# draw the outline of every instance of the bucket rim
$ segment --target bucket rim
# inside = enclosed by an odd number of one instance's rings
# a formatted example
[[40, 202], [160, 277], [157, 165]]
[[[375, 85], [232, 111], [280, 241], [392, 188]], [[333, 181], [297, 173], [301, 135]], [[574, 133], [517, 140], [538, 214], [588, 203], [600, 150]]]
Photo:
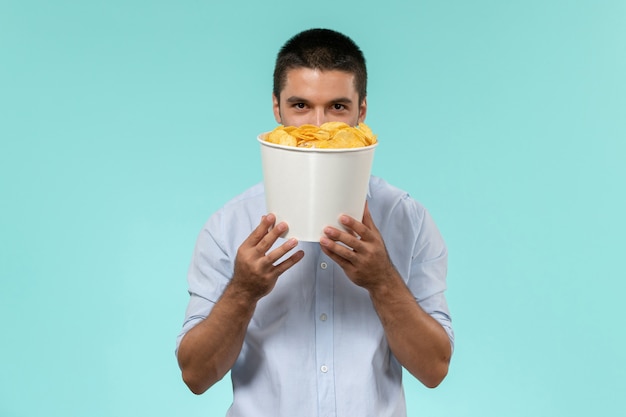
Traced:
[[378, 141], [374, 144], [362, 147], [348, 148], [307, 148], [290, 146], [277, 144], [265, 141], [265, 137], [271, 132], [265, 132], [257, 136], [257, 140], [261, 145], [273, 148], [296, 152], [311, 153], [337, 153], [360, 152], [370, 150], [378, 146]]

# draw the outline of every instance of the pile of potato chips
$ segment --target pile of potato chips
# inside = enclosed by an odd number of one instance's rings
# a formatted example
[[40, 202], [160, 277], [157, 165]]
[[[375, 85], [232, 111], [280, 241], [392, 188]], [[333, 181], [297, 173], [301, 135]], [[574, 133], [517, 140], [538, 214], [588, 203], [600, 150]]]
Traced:
[[337, 149], [363, 147], [371, 145], [377, 142], [377, 138], [368, 126], [361, 122], [356, 128], [342, 122], [328, 122], [318, 126], [306, 124], [298, 127], [288, 126], [279, 126], [272, 131], [266, 136], [265, 140], [279, 145], [310, 148]]

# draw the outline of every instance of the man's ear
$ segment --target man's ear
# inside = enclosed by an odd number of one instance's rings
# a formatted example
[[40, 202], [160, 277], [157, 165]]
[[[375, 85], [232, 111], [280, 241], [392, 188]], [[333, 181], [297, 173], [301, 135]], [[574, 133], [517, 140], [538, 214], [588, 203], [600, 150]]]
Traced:
[[272, 93], [273, 111], [275, 119], [278, 124], [282, 124], [280, 112], [280, 108], [279, 99], [276, 97], [274, 93]]
[[367, 110], [367, 98], [365, 97], [362, 101], [359, 107], [359, 115], [358, 122], [360, 123], [364, 122], [366, 116]]

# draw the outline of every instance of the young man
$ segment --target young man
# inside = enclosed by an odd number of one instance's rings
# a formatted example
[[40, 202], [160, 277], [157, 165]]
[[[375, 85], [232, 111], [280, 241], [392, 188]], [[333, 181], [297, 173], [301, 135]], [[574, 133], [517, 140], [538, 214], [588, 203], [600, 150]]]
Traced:
[[[363, 219], [344, 217], [340, 220], [352, 233], [329, 227], [319, 243], [279, 239], [289, 225], [275, 222], [275, 215], [266, 213], [263, 187], [259, 184], [232, 200], [210, 218], [198, 237], [188, 276], [190, 299], [184, 326], [177, 342], [177, 354], [184, 381], [194, 393], [201, 394], [230, 371], [235, 395], [228, 416], [350, 416], [406, 416], [402, 379], [402, 366], [429, 388], [437, 386], [447, 374], [454, 339], [444, 292], [446, 288], [447, 248], [428, 212], [405, 193], [372, 176]], [[330, 30], [314, 29], [300, 33], [288, 41], [279, 52], [274, 73], [273, 107], [276, 121], [283, 125], [321, 124], [328, 121], [341, 121], [354, 125], [365, 120], [367, 107], [365, 59], [356, 44], [344, 35]]]

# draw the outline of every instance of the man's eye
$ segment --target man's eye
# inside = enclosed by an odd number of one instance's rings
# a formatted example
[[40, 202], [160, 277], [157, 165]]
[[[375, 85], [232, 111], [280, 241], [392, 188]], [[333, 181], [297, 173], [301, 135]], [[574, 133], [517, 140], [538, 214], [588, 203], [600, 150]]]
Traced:
[[303, 103], [297, 103], [293, 106], [298, 109], [303, 109], [305, 108], [305, 104]]
[[345, 109], [345, 106], [341, 104], [334, 104], [333, 107], [334, 110], [341, 110]]

